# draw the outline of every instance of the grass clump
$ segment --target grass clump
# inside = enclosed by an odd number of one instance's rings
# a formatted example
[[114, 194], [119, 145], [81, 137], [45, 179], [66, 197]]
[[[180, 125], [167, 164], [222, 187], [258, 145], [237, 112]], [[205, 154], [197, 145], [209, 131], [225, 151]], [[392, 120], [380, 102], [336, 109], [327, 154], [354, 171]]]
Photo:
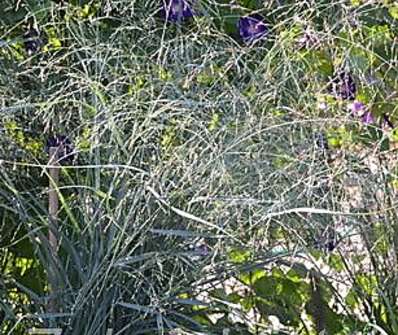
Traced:
[[[395, 282], [397, 278], [396, 159], [397, 22], [396, 3], [385, 1], [286, 1], [238, 1], [234, 3], [223, 1], [95, 1], [60, 2], [46, 1], [2, 2], [0, 14], [0, 191], [0, 327], [3, 334], [24, 334], [30, 328], [62, 328], [64, 334], [105, 334], [111, 327], [114, 334], [228, 333], [233, 334], [343, 334], [379, 332], [383, 334], [398, 334]], [[48, 139], [63, 135], [67, 139], [71, 158], [59, 165], [59, 183], [51, 182]], [[182, 11], [167, 17], [167, 5], [177, 6]], [[54, 196], [59, 201], [55, 214], [49, 205]]]

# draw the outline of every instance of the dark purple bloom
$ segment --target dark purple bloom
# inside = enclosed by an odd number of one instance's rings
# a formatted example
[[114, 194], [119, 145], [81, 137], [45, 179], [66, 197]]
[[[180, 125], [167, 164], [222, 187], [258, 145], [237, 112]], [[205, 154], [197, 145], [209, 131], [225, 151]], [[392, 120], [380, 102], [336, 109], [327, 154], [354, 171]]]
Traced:
[[267, 35], [268, 29], [261, 16], [257, 14], [247, 16], [239, 18], [238, 27], [240, 36], [243, 40], [245, 42], [249, 43], [259, 39]]
[[168, 21], [175, 22], [180, 22], [184, 19], [190, 18], [194, 16], [194, 13], [192, 7], [192, 3], [188, 0], [163, 0], [163, 7], [161, 11], [161, 15]]
[[343, 71], [339, 71], [341, 72], [337, 73], [332, 80], [331, 87], [332, 94], [339, 98], [343, 99], [344, 100], [352, 100], [355, 98], [356, 92], [356, 85], [352, 77], [349, 73]]
[[198, 260], [203, 257], [209, 256], [210, 254], [210, 250], [208, 246], [204, 243], [196, 242], [198, 243], [192, 244], [189, 247], [191, 256], [192, 255], [192, 260]]
[[314, 244], [314, 247], [319, 250], [326, 252], [326, 253], [333, 252], [336, 247], [338, 246], [339, 242], [337, 239], [337, 236], [335, 232], [331, 228], [327, 228], [320, 236], [318, 235], [316, 240]]
[[200, 245], [195, 248], [195, 250], [200, 256], [208, 256], [209, 254], [209, 248], [204, 244]]
[[389, 115], [383, 114], [383, 125], [388, 126], [392, 129], [394, 129], [394, 124], [393, 124], [388, 116]]
[[372, 114], [370, 114], [372, 113], [368, 111], [366, 112], [365, 112], [361, 118], [362, 122], [365, 124], [372, 124], [374, 122], [374, 118]]
[[43, 43], [40, 37], [39, 31], [33, 28], [30, 28], [24, 35], [24, 43], [25, 49], [28, 54], [28, 55], [32, 55], [40, 50]]
[[74, 154], [74, 148], [70, 140], [67, 136], [63, 135], [57, 135], [48, 138], [46, 146], [46, 152], [50, 154], [50, 148], [56, 148], [57, 151], [56, 151], [58, 162], [62, 164], [63, 163], [71, 163], [73, 160], [75, 155]]
[[328, 150], [329, 148], [328, 141], [324, 133], [316, 133], [315, 136], [315, 142], [317, 147], [322, 150]]

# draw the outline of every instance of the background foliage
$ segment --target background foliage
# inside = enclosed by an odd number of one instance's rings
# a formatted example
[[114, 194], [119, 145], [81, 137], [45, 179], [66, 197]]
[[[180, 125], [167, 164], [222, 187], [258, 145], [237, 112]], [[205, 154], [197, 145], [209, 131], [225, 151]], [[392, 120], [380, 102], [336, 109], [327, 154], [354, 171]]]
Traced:
[[[2, 334], [25, 334], [30, 327], [61, 327], [65, 334], [105, 334], [107, 328], [114, 328], [114, 334], [224, 334], [348, 334], [398, 334], [397, 286], [398, 224], [396, 216], [397, 169], [396, 162], [398, 81], [397, 34], [398, 4], [392, 1], [196, 1], [194, 18], [180, 23], [165, 22], [160, 14], [161, 2], [150, 0], [57, 1], [0, 1], [0, 299], [0, 325]], [[75, 160], [63, 166], [57, 191], [60, 199], [56, 235], [60, 244], [55, 255], [48, 241], [48, 154], [45, 149], [48, 136], [67, 134], [75, 148]], [[341, 69], [351, 74], [357, 86], [356, 100], [362, 102], [375, 119], [368, 125], [350, 111], [350, 102], [337, 97], [330, 89], [333, 76]], [[266, 39], [248, 45], [241, 41], [236, 27], [240, 16], [259, 12], [270, 29]], [[34, 26], [40, 35], [29, 39], [25, 34]], [[56, 310], [49, 310], [49, 301], [55, 301]], [[53, 291], [49, 289], [49, 277], [55, 282]], [[33, 40], [36, 44], [29, 50], [26, 43]]]

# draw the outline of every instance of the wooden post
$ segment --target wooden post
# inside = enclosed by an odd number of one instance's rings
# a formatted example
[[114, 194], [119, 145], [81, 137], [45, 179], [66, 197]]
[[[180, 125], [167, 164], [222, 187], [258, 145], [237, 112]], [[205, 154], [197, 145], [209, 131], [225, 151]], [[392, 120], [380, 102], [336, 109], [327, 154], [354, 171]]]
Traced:
[[[58, 225], [57, 221], [58, 219], [59, 201], [57, 191], [59, 180], [59, 168], [58, 155], [60, 148], [58, 147], [49, 147], [49, 153], [50, 157], [49, 162], [50, 167], [49, 170], [49, 223], [48, 238], [51, 250], [52, 259], [49, 264], [49, 270], [48, 277], [50, 288], [50, 293], [57, 290], [57, 286], [55, 274], [55, 271], [51, 271], [52, 266], [57, 264], [58, 243], [58, 239], [55, 233], [57, 231]], [[48, 308], [50, 313], [53, 313], [57, 312], [56, 300], [52, 298], [49, 302]]]

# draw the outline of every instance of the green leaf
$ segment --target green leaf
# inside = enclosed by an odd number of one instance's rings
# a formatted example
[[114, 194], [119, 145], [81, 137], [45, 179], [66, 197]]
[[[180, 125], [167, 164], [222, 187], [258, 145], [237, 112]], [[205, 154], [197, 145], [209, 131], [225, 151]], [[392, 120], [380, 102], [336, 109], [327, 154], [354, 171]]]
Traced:
[[352, 288], [351, 288], [348, 293], [346, 297], [345, 298], [345, 302], [351, 309], [355, 309], [359, 304], [357, 298], [358, 300], [358, 297], [356, 291]]
[[208, 126], [209, 131], [212, 131], [216, 129], [220, 126], [220, 117], [218, 113], [215, 113], [213, 114]]
[[165, 68], [161, 66], [159, 66], [157, 70], [158, 78], [162, 81], [166, 81], [164, 82], [170, 81], [174, 78], [173, 77], [172, 73]]
[[13, 253], [14, 254], [19, 257], [30, 258], [34, 257], [34, 252], [32, 244], [29, 240], [28, 238], [24, 238], [17, 243], [13, 245], [10, 249]]
[[373, 295], [376, 290], [377, 286], [377, 280], [375, 276], [374, 275], [370, 275], [360, 274], [356, 276], [356, 280], [364, 292], [369, 295]]
[[249, 311], [255, 306], [256, 298], [252, 296], [248, 296], [241, 298], [239, 302], [243, 309], [243, 310], [248, 311]]
[[313, 73], [317, 73], [321, 74], [326, 77], [333, 75], [333, 62], [329, 55], [325, 51], [321, 50], [306, 50], [298, 53], [298, 54], [305, 64], [308, 71], [312, 71]]
[[324, 298], [324, 296], [321, 296], [319, 301], [313, 297], [306, 303], [305, 308], [307, 312], [312, 318], [314, 323], [319, 319], [323, 319], [326, 330], [326, 334], [335, 335], [339, 334], [339, 332], [343, 330], [342, 317], [331, 309], [328, 305], [327, 301]]
[[299, 308], [303, 302], [303, 300], [301, 294], [300, 295], [301, 285], [298, 283], [296, 283], [288, 279], [284, 279], [280, 281], [282, 285], [281, 298], [290, 306], [296, 306]]
[[340, 272], [344, 270], [344, 266], [341, 255], [335, 254], [333, 254], [329, 256], [328, 263], [329, 266], [334, 269], [338, 272]]
[[251, 252], [248, 250], [236, 249], [234, 249], [229, 252], [228, 257], [229, 258], [231, 262], [239, 264], [242, 263], [246, 262], [250, 259], [251, 255]]
[[44, 293], [44, 285], [43, 287], [44, 282], [43, 279], [45, 278], [39, 278], [45, 276], [40, 276], [38, 269], [36, 266], [30, 266], [25, 272], [22, 276], [15, 276], [15, 277], [19, 284], [32, 291], [36, 294], [40, 294]]
[[398, 20], [398, 3], [394, 3], [396, 4], [392, 4], [389, 9], [389, 13], [393, 18]]
[[291, 269], [286, 273], [286, 277], [290, 280], [297, 283], [302, 283], [305, 278], [302, 277], [298, 272], [293, 269]]
[[300, 316], [301, 310], [295, 308], [290, 305], [288, 301], [278, 300], [280, 301], [268, 301], [265, 299], [258, 298], [256, 301], [256, 306], [259, 311], [264, 319], [266, 319], [271, 315], [277, 316], [279, 320], [282, 324], [294, 327], [300, 325]]
[[352, 67], [357, 69], [362, 72], [363, 72], [367, 71], [374, 61], [374, 57], [370, 57], [373, 55], [371, 52], [365, 52], [363, 49], [359, 48], [353, 48], [350, 53], [349, 57], [349, 61], [350, 61]]
[[266, 272], [264, 270], [260, 269], [255, 269], [255, 270], [248, 272], [243, 273], [239, 275], [239, 279], [245, 284], [248, 285], [252, 285], [259, 279], [265, 276], [266, 274]]
[[241, 297], [238, 293], [235, 292], [233, 292], [229, 294], [228, 293], [227, 300], [228, 301], [232, 303], [240, 303], [242, 299], [242, 295]]
[[263, 277], [259, 279], [255, 282], [253, 287], [257, 295], [265, 299], [273, 299], [276, 294], [280, 293], [282, 289], [281, 282], [271, 276], [266, 276], [268, 277]]
[[249, 9], [253, 9], [253, 10], [258, 8], [259, 4], [257, 0], [238, 0], [238, 3], [243, 7], [245, 7]]

